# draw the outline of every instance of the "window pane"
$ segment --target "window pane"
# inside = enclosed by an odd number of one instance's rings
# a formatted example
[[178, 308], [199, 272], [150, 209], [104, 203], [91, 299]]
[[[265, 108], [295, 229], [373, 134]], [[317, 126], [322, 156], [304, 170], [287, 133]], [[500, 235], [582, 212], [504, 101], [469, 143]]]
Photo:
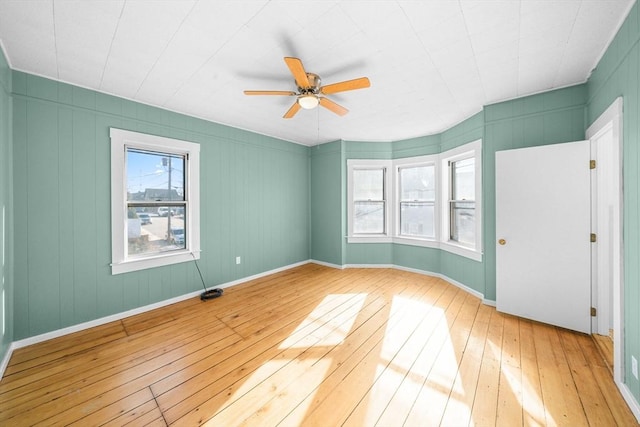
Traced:
[[400, 215], [401, 230], [399, 234], [406, 236], [429, 238], [435, 238], [434, 215], [435, 205], [431, 203], [406, 202], [401, 204]]
[[453, 200], [475, 200], [475, 158], [460, 160], [461, 161], [452, 162], [451, 166], [452, 174], [452, 193], [451, 195]]
[[354, 200], [376, 200], [380, 201], [384, 200], [384, 169], [375, 169], [371, 170], [353, 170], [353, 181], [354, 179], [353, 194]]
[[148, 207], [128, 207], [127, 224], [128, 252], [129, 256], [142, 255], [148, 255], [186, 248], [185, 227], [185, 220], [184, 215], [178, 212], [185, 212], [185, 206], [152, 206]]
[[136, 150], [127, 148], [127, 201], [185, 201], [184, 175], [185, 157], [171, 154]]
[[475, 203], [461, 202], [453, 202], [451, 205], [452, 222], [451, 233], [451, 239], [460, 243], [474, 245], [475, 243]]
[[402, 201], [435, 201], [435, 166], [421, 166], [419, 167], [409, 167], [400, 169], [400, 196]]
[[354, 206], [355, 210], [354, 221], [353, 220], [354, 233], [359, 234], [381, 234], [385, 232], [384, 223], [384, 202], [355, 202]]

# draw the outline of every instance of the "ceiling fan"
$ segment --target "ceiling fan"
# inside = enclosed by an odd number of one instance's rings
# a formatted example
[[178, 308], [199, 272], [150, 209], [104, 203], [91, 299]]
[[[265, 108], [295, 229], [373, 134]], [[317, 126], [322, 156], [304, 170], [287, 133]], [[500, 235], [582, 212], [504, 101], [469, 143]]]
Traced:
[[326, 95], [346, 91], [371, 87], [368, 77], [364, 77], [332, 84], [322, 86], [320, 77], [316, 74], [306, 72], [300, 59], [293, 57], [285, 57], [284, 59], [294, 78], [298, 91], [280, 91], [246, 90], [243, 92], [247, 95], [261, 95], [296, 96], [296, 101], [285, 114], [283, 118], [292, 118], [301, 108], [306, 109], [313, 109], [319, 105], [341, 116], [345, 115], [349, 110], [322, 95]]

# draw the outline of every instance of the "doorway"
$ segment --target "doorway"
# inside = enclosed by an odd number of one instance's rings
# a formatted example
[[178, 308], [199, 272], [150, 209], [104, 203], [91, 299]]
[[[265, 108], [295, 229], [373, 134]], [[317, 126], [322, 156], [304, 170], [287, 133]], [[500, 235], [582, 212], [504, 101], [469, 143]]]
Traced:
[[622, 191], [622, 114], [623, 102], [621, 96], [587, 129], [586, 136], [590, 140], [592, 156], [596, 161], [596, 167], [592, 176], [592, 228], [598, 239], [592, 253], [592, 305], [596, 310], [596, 315], [592, 320], [592, 330], [596, 337], [596, 342], [604, 343], [605, 351], [607, 346], [607, 336], [613, 340], [613, 352], [612, 357], [614, 380], [618, 383], [622, 383], [623, 367], [624, 360], [622, 353], [624, 337], [622, 333], [623, 306], [622, 213], [623, 200]]

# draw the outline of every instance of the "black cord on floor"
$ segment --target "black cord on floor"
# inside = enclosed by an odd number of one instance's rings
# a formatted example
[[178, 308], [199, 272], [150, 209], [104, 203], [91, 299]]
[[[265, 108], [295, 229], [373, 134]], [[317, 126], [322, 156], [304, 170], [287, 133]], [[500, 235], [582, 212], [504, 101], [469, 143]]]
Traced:
[[204, 292], [200, 295], [200, 299], [203, 301], [220, 297], [223, 293], [222, 289], [218, 288], [210, 290], [207, 290], [203, 276], [198, 264], [197, 260], [194, 254], [192, 252], [191, 254], [194, 259], [194, 262], [198, 271], [203, 286]]

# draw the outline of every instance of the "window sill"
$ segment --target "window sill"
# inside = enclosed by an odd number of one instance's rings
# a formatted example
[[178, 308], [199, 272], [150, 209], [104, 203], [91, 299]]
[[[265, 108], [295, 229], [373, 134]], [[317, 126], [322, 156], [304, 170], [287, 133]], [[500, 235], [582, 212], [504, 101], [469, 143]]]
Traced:
[[164, 254], [155, 256], [136, 259], [130, 259], [125, 261], [115, 262], [111, 264], [112, 270], [112, 275], [131, 272], [140, 270], [186, 262], [194, 260], [194, 255], [195, 255], [195, 259], [199, 259], [199, 253], [193, 254], [189, 251], [182, 251], [169, 254]]
[[358, 236], [347, 236], [347, 243], [393, 243], [393, 239], [386, 235], [360, 235]]
[[393, 243], [414, 246], [435, 248], [439, 248], [441, 244], [437, 241], [432, 239], [424, 239], [414, 238], [404, 236], [400, 237], [393, 237]]
[[448, 252], [471, 259], [475, 261], [482, 262], [482, 258], [483, 256], [482, 252], [477, 251], [471, 248], [449, 242], [440, 242], [440, 248]]

